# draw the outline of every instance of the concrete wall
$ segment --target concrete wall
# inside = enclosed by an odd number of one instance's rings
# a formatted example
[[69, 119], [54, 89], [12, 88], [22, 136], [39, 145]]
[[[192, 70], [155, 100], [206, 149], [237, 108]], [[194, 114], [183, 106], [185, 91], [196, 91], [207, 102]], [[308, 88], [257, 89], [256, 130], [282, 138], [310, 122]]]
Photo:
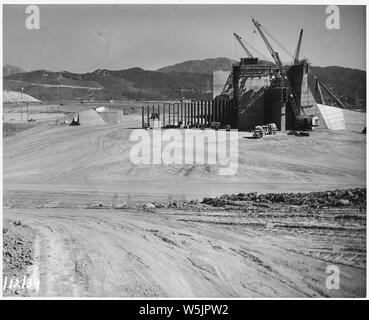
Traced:
[[357, 111], [347, 110], [336, 107], [329, 106], [327, 105], [317, 104], [310, 108], [305, 108], [303, 114], [310, 115], [317, 115], [319, 118], [319, 129], [342, 130], [347, 130], [352, 131], [361, 132], [364, 127], [366, 127], [366, 113]]
[[244, 93], [242, 92], [248, 92], [246, 91], [251, 90], [258, 91], [260, 88], [265, 87], [269, 87], [270, 85], [270, 79], [267, 77], [262, 77], [260, 78], [249, 78], [247, 79], [243, 82], [241, 78], [240, 83], [240, 94]]
[[256, 92], [254, 90], [250, 90], [243, 95], [241, 99], [239, 104], [238, 115], [238, 130], [243, 131], [253, 130], [256, 125], [260, 125], [264, 124], [264, 112], [265, 94], [263, 94], [257, 98], [250, 104], [249, 101], [253, 99]]
[[315, 98], [314, 97], [308, 85], [308, 74], [304, 72], [301, 85], [301, 96], [300, 103], [301, 107], [310, 106], [316, 104]]
[[230, 73], [230, 71], [229, 71], [218, 70], [213, 72], [213, 90], [212, 88], [213, 94], [213, 99], [217, 96], [221, 94], [224, 86]]
[[281, 100], [282, 102], [281, 92], [282, 91], [278, 90], [269, 89], [267, 93], [266, 94], [265, 104], [264, 108], [265, 112], [264, 120], [263, 124], [271, 123], [275, 123], [276, 124], [278, 129], [280, 130], [281, 128], [281, 109], [282, 105]]
[[98, 115], [103, 119], [105, 123], [120, 123], [123, 119], [123, 110], [106, 110], [102, 112], [98, 112]]
[[[322, 119], [323, 119], [328, 129], [333, 130], [344, 130], [345, 128], [345, 122], [343, 109], [329, 106], [325, 105], [317, 104], [320, 113], [318, 116]], [[323, 122], [322, 125], [323, 127]]]
[[364, 127], [366, 127], [366, 113], [364, 112], [348, 110], [343, 110], [345, 121], [345, 126], [346, 130], [352, 131], [361, 132]]
[[101, 118], [96, 110], [92, 109], [87, 109], [89, 110], [84, 110], [80, 112], [79, 113], [79, 121], [81, 125], [101, 125], [105, 124], [104, 120]]
[[296, 99], [296, 103], [298, 107], [302, 107], [313, 106], [316, 102], [308, 85], [308, 67], [307, 63], [302, 63], [295, 65], [291, 66], [288, 72], [288, 77], [293, 91]]

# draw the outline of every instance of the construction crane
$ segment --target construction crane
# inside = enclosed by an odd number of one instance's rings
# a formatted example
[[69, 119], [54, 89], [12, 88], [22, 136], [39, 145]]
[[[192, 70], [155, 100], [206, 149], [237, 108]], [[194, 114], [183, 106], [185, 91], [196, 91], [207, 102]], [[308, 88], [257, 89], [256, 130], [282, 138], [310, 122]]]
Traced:
[[325, 103], [321, 88], [319, 83], [318, 79], [315, 79], [315, 95], [316, 97], [320, 97], [320, 101], [324, 106], [325, 104]]
[[[287, 87], [289, 92], [288, 95], [292, 98], [290, 99], [292, 110], [297, 124], [301, 119], [301, 116], [295, 98], [296, 100], [295, 95], [290, 85], [288, 78], [285, 73], [286, 71], [280, 59], [278, 52], [275, 51], [264, 34], [261, 24], [254, 19], [252, 19], [253, 22], [271, 55], [280, 70], [282, 77], [281, 76], [282, 82], [282, 86], [286, 86]], [[287, 93], [286, 91], [286, 95], [287, 97]]]
[[242, 41], [242, 39], [238, 34], [234, 33], [233, 33], [234, 36], [237, 40], [245, 52], [248, 57], [249, 58], [253, 58], [252, 54], [250, 52], [246, 47]]
[[293, 63], [295, 64], [299, 62], [299, 57], [301, 45], [303, 32], [303, 29], [301, 29], [300, 32], [297, 45], [294, 57]]
[[278, 52], [277, 52], [274, 50], [269, 42], [261, 29], [261, 27], [262, 27], [260, 23], [253, 19], [252, 20], [260, 35], [264, 42], [267, 47], [267, 48], [277, 65], [279, 69], [283, 70], [283, 65], [280, 59]]
[[323, 83], [313, 74], [312, 75], [315, 80], [318, 87], [318, 88], [323, 105], [324, 103], [324, 99], [320, 89], [320, 85], [322, 87], [337, 104], [340, 107], [344, 109], [346, 109], [346, 107], [344, 105], [336, 95]]

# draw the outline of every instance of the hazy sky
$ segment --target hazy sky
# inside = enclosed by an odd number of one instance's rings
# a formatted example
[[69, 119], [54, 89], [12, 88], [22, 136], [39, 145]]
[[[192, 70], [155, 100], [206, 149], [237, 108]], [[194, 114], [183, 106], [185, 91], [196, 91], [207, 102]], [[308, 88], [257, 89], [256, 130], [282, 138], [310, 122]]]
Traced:
[[[44, 69], [56, 71], [88, 72], [99, 68], [114, 69], [124, 69], [136, 66], [152, 70], [168, 65], [188, 60], [221, 57], [238, 58], [245, 55], [233, 36], [233, 32], [237, 33], [269, 58], [269, 54], [258, 34], [254, 33], [251, 17], [256, 19], [293, 54], [295, 49], [300, 28], [305, 29], [300, 57], [307, 57], [313, 65], [325, 66], [336, 65], [365, 70], [366, 15], [364, 6], [340, 6], [341, 30], [328, 30], [325, 25], [325, 6], [281, 6], [259, 5], [40, 5], [41, 30], [29, 30], [25, 28], [25, 5], [4, 5], [3, 11], [4, 35], [3, 53], [4, 64], [12, 64], [27, 70]], [[284, 61], [293, 60], [272, 42]]]

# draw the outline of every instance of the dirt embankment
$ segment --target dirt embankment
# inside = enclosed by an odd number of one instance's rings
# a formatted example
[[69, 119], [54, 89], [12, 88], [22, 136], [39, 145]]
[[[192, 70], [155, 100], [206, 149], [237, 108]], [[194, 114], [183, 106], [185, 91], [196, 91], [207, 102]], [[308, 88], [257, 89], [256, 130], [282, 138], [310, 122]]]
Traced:
[[3, 125], [3, 137], [9, 137], [17, 134], [18, 133], [37, 126], [39, 123], [28, 122], [26, 123], [8, 123], [4, 122]]
[[3, 294], [7, 296], [10, 295], [17, 295], [28, 296], [29, 294], [26, 283], [29, 277], [30, 268], [34, 262], [34, 248], [35, 232], [18, 220], [13, 221], [5, 220], [3, 226], [3, 279], [2, 286]]
[[228, 195], [222, 195], [221, 197], [209, 198], [204, 198], [203, 203], [216, 207], [223, 206], [236, 205], [245, 201], [248, 202], [253, 202], [267, 204], [269, 203], [274, 204], [301, 206], [308, 206], [312, 208], [337, 207], [348, 206], [352, 205], [356, 206], [365, 204], [366, 200], [366, 189], [362, 188], [353, 188], [355, 189], [341, 190], [337, 190], [322, 192], [298, 193], [269, 193], [265, 194], [249, 193], [243, 193]]

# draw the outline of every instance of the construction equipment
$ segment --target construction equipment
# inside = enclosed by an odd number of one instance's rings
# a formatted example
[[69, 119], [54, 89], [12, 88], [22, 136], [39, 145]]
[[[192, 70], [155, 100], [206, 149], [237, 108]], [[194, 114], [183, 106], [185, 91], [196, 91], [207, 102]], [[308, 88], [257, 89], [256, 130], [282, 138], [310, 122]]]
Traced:
[[277, 128], [276, 124], [274, 123], [270, 123], [265, 125], [260, 125], [256, 126], [253, 132], [253, 137], [256, 139], [263, 138], [264, 135], [272, 135], [276, 134]]
[[251, 54], [242, 41], [242, 39], [238, 34], [234, 33], [233, 34], [234, 36], [237, 40], [245, 52], [248, 57], [249, 58], [253, 58], [252, 54]]
[[271, 123], [267, 124], [262, 126], [262, 127], [264, 131], [265, 135], [272, 135], [276, 134], [277, 128], [276, 124], [274, 123]]
[[326, 91], [329, 95], [336, 103], [340, 108], [345, 109], [347, 108], [344, 105], [336, 95], [323, 83], [313, 74], [312, 75], [314, 79], [315, 79], [318, 92], [319, 92], [320, 98], [323, 104], [324, 104], [324, 100], [320, 86]]
[[153, 112], [151, 115], [150, 119], [153, 121], [150, 121], [150, 128], [154, 129], [159, 128], [161, 127], [160, 116], [161, 115], [157, 112]]
[[212, 122], [211, 123], [211, 128], [217, 130], [220, 128], [220, 122], [214, 121]]
[[305, 130], [306, 131], [302, 131], [296, 130], [298, 131], [294, 130], [291, 130], [288, 134], [288, 135], [303, 136], [310, 136], [309, 132]]
[[318, 98], [319, 96], [320, 100], [320, 103], [324, 105], [325, 105], [325, 101], [323, 96], [320, 84], [318, 80], [316, 78], [315, 83], [315, 97]]
[[160, 120], [160, 117], [159, 113], [155, 112], [154, 111], [151, 115], [150, 119], [155, 120]]
[[79, 113], [77, 117], [73, 117], [72, 122], [71, 120], [70, 126], [79, 126], [80, 124]]
[[[265, 56], [249, 43], [241, 38], [238, 34], [234, 32], [233, 34], [236, 39], [239, 43], [245, 52], [247, 56], [246, 60], [247, 59], [255, 59], [251, 53], [247, 48], [245, 44], [245, 43], [250, 47], [263, 58], [267, 59]], [[221, 94], [223, 97], [232, 98], [233, 92], [233, 75], [232, 71], [231, 71], [228, 77], [224, 86]]]
[[303, 115], [299, 117], [298, 116], [296, 123], [296, 130], [305, 131], [312, 131], [314, 127], [320, 126], [319, 125], [319, 117], [314, 115]]
[[264, 34], [261, 28], [262, 27], [261, 24], [254, 19], [252, 19], [252, 20], [260, 35], [262, 39], [266, 45], [268, 50], [279, 68], [281, 70], [283, 69], [283, 65], [280, 59], [278, 52], [277, 52], [274, 50]]
[[299, 57], [301, 45], [303, 32], [303, 28], [302, 30], [301, 28], [298, 41], [294, 57], [293, 63], [295, 64], [299, 62]]
[[261, 126], [256, 126], [253, 132], [253, 137], [256, 139], [263, 138], [265, 132], [264, 131], [263, 127]]
[[[279, 53], [275, 51], [262, 31], [262, 27], [260, 23], [253, 19], [252, 20], [265, 44], [270, 53], [274, 60], [280, 70], [280, 77], [278, 86], [283, 87], [283, 94], [286, 98], [285, 101], [290, 101], [291, 105], [294, 116], [296, 129], [305, 130], [310, 130], [319, 124], [319, 118], [315, 116], [310, 116], [300, 115], [299, 109], [296, 101], [295, 94], [291, 87], [287, 74], [287, 67], [284, 67], [279, 57]], [[302, 38], [303, 33], [303, 29], [301, 29], [296, 50], [294, 57], [294, 63], [299, 62], [299, 56]]]

